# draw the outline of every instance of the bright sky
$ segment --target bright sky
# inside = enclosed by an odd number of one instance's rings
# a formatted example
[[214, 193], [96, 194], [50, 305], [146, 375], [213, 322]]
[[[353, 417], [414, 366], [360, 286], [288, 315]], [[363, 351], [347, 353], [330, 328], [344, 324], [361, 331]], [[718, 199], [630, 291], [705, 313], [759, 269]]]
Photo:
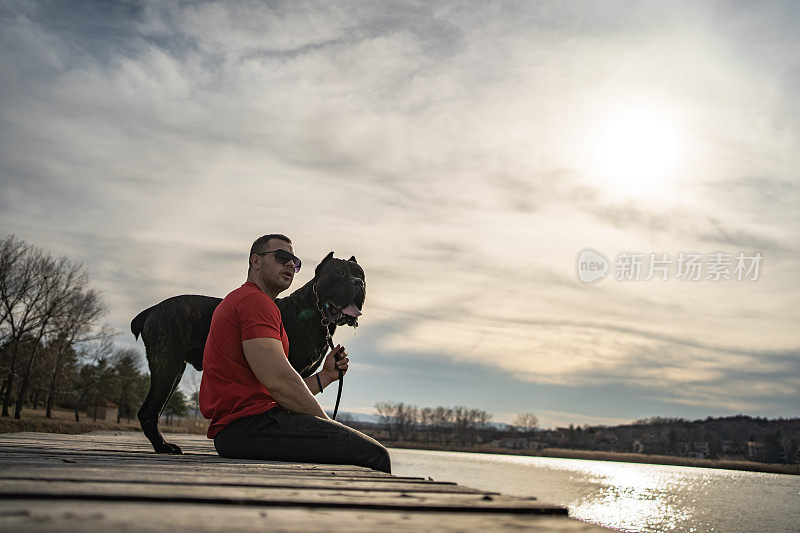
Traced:
[[[127, 324], [140, 310], [175, 294], [225, 295], [244, 281], [247, 253], [254, 238], [271, 231], [289, 234], [306, 266], [295, 280], [297, 288], [311, 278], [314, 265], [333, 249], [340, 258], [355, 254], [367, 273], [367, 299], [357, 336], [342, 328], [334, 339], [348, 346], [352, 361], [341, 406], [344, 411], [371, 413], [376, 401], [402, 401], [420, 406], [460, 405], [492, 411], [496, 421], [509, 421], [518, 412], [535, 412], [544, 426], [619, 422], [656, 415], [694, 418], [742, 413], [769, 417], [800, 415], [800, 255], [800, 6], [792, 2], [413, 2], [123, 2], [0, 2], [0, 230], [83, 262], [107, 301], [120, 344], [135, 345]], [[758, 280], [615, 280], [615, 259], [620, 252], [733, 254], [762, 255]], [[584, 284], [577, 276], [576, 257], [585, 248], [597, 250], [611, 263], [606, 279]], [[322, 396], [331, 408], [335, 393]]]

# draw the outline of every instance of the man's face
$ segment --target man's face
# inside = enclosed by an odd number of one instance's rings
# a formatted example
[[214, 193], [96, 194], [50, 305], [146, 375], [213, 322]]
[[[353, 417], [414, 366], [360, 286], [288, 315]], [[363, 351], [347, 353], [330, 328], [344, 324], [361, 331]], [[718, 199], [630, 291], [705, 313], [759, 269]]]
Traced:
[[[294, 275], [294, 264], [291, 260], [284, 265], [280, 264], [276, 261], [274, 252], [258, 256], [259, 265], [258, 276], [265, 286], [273, 290], [276, 294], [289, 288], [292, 282]], [[284, 240], [272, 238], [269, 242], [267, 247], [263, 251], [270, 251], [278, 249], [282, 249], [294, 255], [292, 245]]]

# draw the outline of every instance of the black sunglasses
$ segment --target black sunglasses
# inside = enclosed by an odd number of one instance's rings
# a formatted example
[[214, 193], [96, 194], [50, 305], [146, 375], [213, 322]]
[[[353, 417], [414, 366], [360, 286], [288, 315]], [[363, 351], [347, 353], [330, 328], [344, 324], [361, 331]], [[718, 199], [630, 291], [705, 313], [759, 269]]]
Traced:
[[275, 250], [262, 252], [255, 254], [260, 256], [265, 254], [274, 253], [276, 262], [283, 265], [287, 264], [290, 261], [292, 261], [294, 265], [294, 272], [296, 273], [300, 271], [301, 265], [302, 263], [300, 259], [292, 254], [282, 249], [277, 249]]

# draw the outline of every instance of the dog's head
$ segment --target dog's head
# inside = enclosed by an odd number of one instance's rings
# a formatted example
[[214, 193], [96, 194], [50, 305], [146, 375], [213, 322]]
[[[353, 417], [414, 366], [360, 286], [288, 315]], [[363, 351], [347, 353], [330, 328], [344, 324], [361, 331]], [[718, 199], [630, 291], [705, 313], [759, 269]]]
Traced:
[[364, 271], [357, 263], [354, 255], [348, 260], [339, 259], [333, 257], [334, 252], [330, 252], [316, 268], [314, 279], [316, 290], [323, 313], [333, 324], [342, 325], [357, 326], [365, 298], [366, 289]]

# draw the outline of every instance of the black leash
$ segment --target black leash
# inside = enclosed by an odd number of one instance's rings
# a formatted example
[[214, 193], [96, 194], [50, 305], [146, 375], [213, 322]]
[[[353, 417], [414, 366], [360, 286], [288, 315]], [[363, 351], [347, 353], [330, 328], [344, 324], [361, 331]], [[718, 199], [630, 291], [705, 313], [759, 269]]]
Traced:
[[[342, 393], [343, 373], [341, 369], [337, 368], [339, 378], [338, 381], [337, 397], [333, 414], [332, 419], [335, 420], [337, 415]], [[331, 350], [334, 350], [334, 346], [332, 340], [332, 338], [326, 327], [328, 345], [329, 345]], [[339, 360], [339, 357], [336, 357], [337, 361]]]
[[[332, 352], [335, 349], [329, 327], [330, 322], [328, 318], [326, 317], [319, 300], [316, 289], [316, 283], [311, 287], [315, 296], [316, 305], [321, 315], [321, 323], [325, 330], [326, 334], [326, 341]], [[337, 397], [333, 414], [332, 419], [335, 420], [337, 415], [342, 393], [343, 371], [337, 367], [338, 375], [338, 382]], [[336, 357], [337, 362], [340, 357]]]

